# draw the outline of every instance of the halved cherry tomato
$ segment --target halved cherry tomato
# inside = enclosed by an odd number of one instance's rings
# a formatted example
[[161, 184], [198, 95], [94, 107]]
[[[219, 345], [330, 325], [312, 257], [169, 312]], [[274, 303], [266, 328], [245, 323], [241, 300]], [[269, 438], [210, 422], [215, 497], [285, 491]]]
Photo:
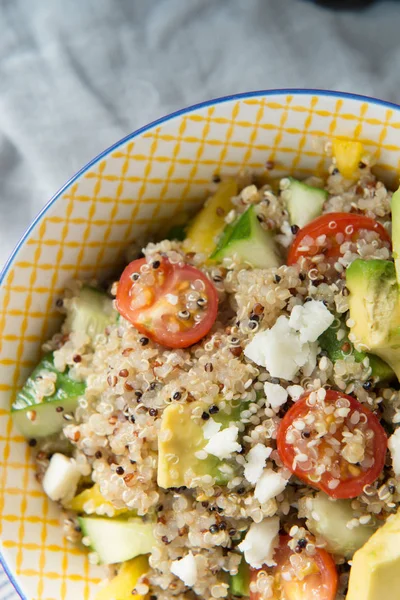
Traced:
[[141, 332], [160, 344], [170, 348], [184, 348], [195, 344], [209, 332], [217, 316], [218, 300], [216, 289], [203, 272], [192, 266], [183, 263], [173, 264], [165, 259], [148, 263], [144, 258], [133, 261], [125, 268], [119, 281], [116, 299], [117, 310]]
[[277, 439], [277, 447], [279, 455], [284, 464], [300, 479], [310, 485], [320, 489], [333, 498], [352, 498], [361, 494], [365, 486], [374, 482], [383, 469], [387, 447], [387, 436], [377, 417], [369, 410], [352, 397], [337, 391], [327, 390], [324, 398], [320, 397], [320, 390], [302, 396], [287, 412], [280, 423]]
[[[285, 535], [280, 537], [279, 546], [275, 552], [274, 559], [277, 563], [276, 567], [251, 570], [251, 581], [254, 582], [262, 570], [268, 575], [274, 575], [273, 596], [267, 596], [271, 600], [334, 600], [337, 591], [338, 581], [338, 575], [333, 559], [325, 550], [317, 548], [312, 556], [307, 550], [299, 548], [299, 552], [293, 552], [288, 545], [291, 538]], [[263, 593], [250, 591], [250, 600], [263, 600]]]
[[[301, 257], [310, 257], [320, 254], [324, 254], [326, 258], [336, 261], [340, 254], [340, 245], [347, 241], [351, 241], [355, 242], [360, 236], [360, 231], [375, 231], [379, 236], [383, 242], [387, 242], [389, 248], [391, 241], [390, 236], [384, 227], [376, 221], [366, 216], [348, 213], [327, 213], [313, 220], [298, 232], [289, 250], [287, 261], [287, 265], [292, 265], [298, 262]], [[325, 241], [317, 240], [321, 236], [326, 236]]]

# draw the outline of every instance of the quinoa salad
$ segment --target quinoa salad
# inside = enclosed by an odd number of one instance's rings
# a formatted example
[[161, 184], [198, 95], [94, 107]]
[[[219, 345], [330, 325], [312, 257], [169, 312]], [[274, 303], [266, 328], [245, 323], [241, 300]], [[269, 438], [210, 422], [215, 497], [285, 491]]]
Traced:
[[65, 317], [61, 332], [44, 344], [42, 359], [12, 403], [12, 418], [34, 452], [38, 479], [49, 498], [61, 505], [63, 534], [69, 542], [87, 550], [90, 563], [103, 565], [104, 577], [95, 600], [143, 600], [240, 598], [255, 600], [375, 600], [379, 597], [400, 598], [400, 399], [398, 378], [400, 374], [400, 192], [390, 192], [374, 174], [374, 160], [359, 141], [336, 139], [325, 146], [333, 161], [325, 177], [271, 179], [267, 161], [265, 173], [240, 172], [236, 177], [214, 176], [208, 200], [195, 216], [182, 215], [161, 241], [151, 241], [140, 250], [130, 248], [128, 266], [110, 283], [72, 281], [56, 304]]

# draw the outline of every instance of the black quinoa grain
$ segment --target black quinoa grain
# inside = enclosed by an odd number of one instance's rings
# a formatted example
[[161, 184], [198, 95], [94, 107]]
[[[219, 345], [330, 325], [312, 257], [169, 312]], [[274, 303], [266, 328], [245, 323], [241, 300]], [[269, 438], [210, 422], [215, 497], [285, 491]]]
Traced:
[[99, 449], [97, 452], [96, 450], [95, 457], [97, 459], [101, 459], [102, 457], [102, 453]]
[[219, 530], [223, 531], [227, 529], [227, 525], [226, 522], [222, 521], [219, 525]]
[[149, 413], [150, 416], [156, 417], [158, 414], [158, 410], [154, 408], [150, 408]]
[[300, 227], [298, 225], [294, 224], [291, 227], [291, 231], [293, 235], [296, 235], [300, 229]]
[[173, 394], [173, 399], [175, 400], [179, 400], [181, 398], [182, 394], [178, 391]]
[[56, 408], [56, 412], [60, 413], [63, 412], [64, 408], [61, 406], [57, 406]]
[[80, 526], [78, 525], [74, 527], [74, 530], [78, 533], [80, 533], [82, 531]]
[[358, 165], [359, 169], [365, 169], [367, 167], [366, 163], [365, 163], [362, 161], [360, 161]]
[[257, 325], [257, 322], [254, 320], [250, 320], [248, 326], [250, 330], [256, 329]]
[[239, 489], [238, 487], [237, 494], [241, 495], [245, 492], [245, 488], [244, 487], [240, 487]]
[[305, 281], [306, 277], [307, 276], [303, 273], [299, 273], [299, 278], [301, 281]]
[[76, 363], [80, 363], [82, 361], [82, 357], [78, 354], [73, 357], [73, 361]]
[[234, 537], [236, 534], [236, 529], [232, 528], [231, 528], [228, 533], [230, 537]]
[[149, 338], [145, 337], [141, 337], [139, 341], [142, 346], [146, 346], [149, 342]]
[[35, 447], [37, 444], [37, 440], [33, 438], [28, 441], [30, 442], [28, 442], [30, 447]]
[[395, 485], [391, 484], [389, 484], [388, 489], [390, 494], [394, 494], [396, 492], [396, 488]]
[[161, 261], [157, 260], [153, 262], [152, 265], [153, 269], [157, 269], [159, 268], [161, 263], [159, 262]]
[[206, 372], [211, 372], [213, 371], [213, 367], [212, 363], [206, 363], [205, 367], [204, 368]]
[[125, 472], [123, 467], [122, 466], [118, 466], [116, 470], [116, 473], [119, 475], [123, 475], [124, 473]]
[[321, 350], [318, 355], [320, 357], [328, 357], [328, 352], [325, 350]]
[[212, 525], [211, 525], [209, 529], [210, 533], [214, 534], [218, 533], [219, 529], [218, 525], [214, 524]]
[[164, 544], [168, 545], [170, 542], [167, 536], [162, 536], [161, 540]]
[[332, 175], [335, 175], [339, 173], [339, 169], [338, 168], [334, 168], [332, 171]]
[[131, 275], [131, 279], [134, 281], [137, 281], [139, 279], [140, 275], [140, 274], [136, 272]]
[[260, 319], [260, 316], [256, 314], [252, 313], [251, 312], [250, 319], [252, 321], [254, 321], [258, 323]]
[[211, 405], [209, 409], [209, 413], [212, 414], [217, 414], [219, 411], [220, 410], [218, 406], [216, 405]]
[[265, 164], [265, 168], [268, 170], [273, 170], [275, 166], [275, 165], [274, 161], [270, 160], [267, 160]]
[[279, 385], [280, 383], [280, 379], [275, 377], [274, 377], [272, 378], [271, 378], [270, 382], [273, 384], [275, 384]]
[[373, 387], [373, 382], [371, 380], [367, 380], [365, 383], [364, 381], [363, 388], [368, 391], [369, 390]]
[[160, 512], [162, 511], [164, 507], [162, 506], [164, 505], [160, 505], [157, 507], [157, 511]]
[[155, 390], [156, 386], [157, 386], [157, 382], [154, 381], [149, 384], [149, 388], [147, 388], [151, 391]]
[[302, 433], [302, 437], [308, 439], [311, 435], [311, 433], [307, 431], [303, 431]]
[[298, 540], [297, 545], [302, 549], [306, 548], [307, 544], [308, 543], [306, 538], [302, 538]]
[[143, 393], [141, 391], [137, 390], [136, 392], [135, 390], [135, 395], [139, 400], [142, 397]]
[[135, 422], [135, 418], [132, 414], [129, 418], [130, 421], [133, 425]]
[[221, 179], [220, 175], [218, 174], [214, 174], [212, 177], [213, 184], [214, 183], [220, 183]]
[[210, 415], [205, 411], [204, 411], [201, 416], [202, 419], [205, 420], [205, 421], [210, 419]]
[[59, 298], [58, 298], [55, 303], [58, 308], [59, 308], [63, 307], [63, 303], [64, 305], [63, 299]]
[[209, 502], [205, 501], [201, 502], [201, 504], [204, 508], [208, 508], [209, 506]]

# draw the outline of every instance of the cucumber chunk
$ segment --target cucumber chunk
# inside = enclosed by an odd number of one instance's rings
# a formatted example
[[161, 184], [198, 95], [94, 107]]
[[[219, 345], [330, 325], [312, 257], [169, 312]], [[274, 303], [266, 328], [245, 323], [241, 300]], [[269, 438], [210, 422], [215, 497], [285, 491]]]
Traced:
[[257, 218], [257, 215], [254, 204], [243, 213], [233, 225], [228, 225], [225, 229], [219, 242], [216, 249], [210, 257], [218, 262], [227, 257], [236, 258], [243, 263], [247, 263], [256, 268], [267, 268], [280, 266], [282, 262], [278, 254], [274, 239], [273, 233], [263, 229]]
[[317, 217], [321, 215], [323, 206], [328, 196], [328, 192], [322, 189], [310, 186], [289, 176], [290, 186], [284, 190], [284, 197], [286, 201], [289, 215], [290, 224], [302, 228]]
[[64, 304], [67, 310], [67, 314], [63, 329], [65, 332], [85, 332], [90, 338], [94, 339], [98, 334], [102, 334], [107, 326], [116, 322], [118, 314], [113, 307], [113, 302], [111, 298], [101, 291], [87, 286], [83, 286], [78, 295], [70, 299], [65, 300]]
[[[79, 397], [83, 395], [86, 387], [85, 383], [74, 380], [68, 375], [68, 370], [62, 373], [54, 367], [53, 353], [46, 354], [29, 377], [24, 386], [18, 393], [11, 409], [13, 420], [16, 426], [23, 435], [28, 438], [37, 438], [51, 435], [61, 430], [65, 423], [62, 415], [66, 412], [75, 412]], [[46, 379], [49, 380], [49, 387], [50, 395], [44, 396], [41, 389]], [[50, 377], [54, 383], [52, 387]]]
[[338, 360], [343, 360], [351, 354], [358, 363], [362, 362], [368, 356], [371, 370], [371, 376], [374, 380], [374, 383], [390, 381], [396, 377], [394, 371], [387, 363], [377, 356], [356, 350], [348, 337], [350, 330], [342, 320], [339, 329], [345, 331], [344, 337], [339, 341], [337, 337], [338, 329], [332, 325], [318, 338], [318, 342], [322, 350], [326, 351], [330, 360], [335, 363]]
[[327, 544], [326, 548], [329, 552], [343, 556], [350, 559], [357, 550], [362, 547], [377, 528], [376, 521], [372, 518], [369, 524], [363, 525], [350, 529], [347, 527], [347, 523], [352, 520], [354, 516], [350, 500], [331, 500], [324, 492], [319, 492], [312, 498], [304, 498], [300, 500], [299, 512], [299, 516], [307, 518], [307, 526], [311, 533], [322, 537]]
[[135, 518], [128, 520], [107, 518], [85, 517], [77, 517], [82, 530], [84, 537], [88, 537], [90, 541], [90, 546], [98, 555], [100, 563], [105, 564], [112, 564], [127, 561], [139, 555], [149, 554], [155, 542], [153, 531], [153, 523], [144, 521], [139, 518]]
[[246, 597], [250, 595], [250, 568], [244, 559], [241, 560], [237, 574], [230, 577], [230, 583], [229, 590], [231, 595], [241, 597], [245, 596]]

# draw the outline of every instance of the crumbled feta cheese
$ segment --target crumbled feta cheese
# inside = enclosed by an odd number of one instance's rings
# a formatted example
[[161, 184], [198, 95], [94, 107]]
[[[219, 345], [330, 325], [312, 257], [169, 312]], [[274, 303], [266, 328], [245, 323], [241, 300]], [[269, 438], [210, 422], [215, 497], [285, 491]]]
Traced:
[[177, 305], [179, 299], [178, 296], [170, 293], [169, 293], [165, 295], [165, 297], [168, 303], [172, 305]]
[[286, 486], [287, 480], [279, 473], [272, 470], [266, 467], [257, 483], [254, 494], [257, 500], [262, 504], [263, 504], [282, 493]]
[[292, 400], [294, 401], [299, 400], [300, 396], [304, 394], [304, 390], [302, 386], [298, 385], [287, 386], [287, 391]]
[[305, 365], [310, 369], [313, 363], [315, 367], [317, 348], [317, 344], [314, 345], [301, 342], [299, 333], [289, 326], [289, 319], [284, 316], [280, 316], [272, 328], [255, 334], [255, 335], [244, 351], [245, 356], [257, 364], [267, 368], [272, 377], [282, 378], [290, 381], [295, 377], [299, 369]]
[[244, 470], [244, 475], [248, 482], [255, 485], [261, 476], [264, 469], [266, 460], [268, 459], [272, 451], [272, 448], [266, 447], [264, 444], [258, 443], [248, 452], [246, 458], [246, 462]]
[[51, 457], [49, 465], [45, 473], [42, 484], [45, 492], [49, 498], [55, 501], [62, 501], [66, 502], [74, 497], [81, 474], [74, 460], [71, 459], [60, 453], [56, 453]]
[[208, 440], [212, 438], [215, 434], [219, 432], [222, 426], [221, 424], [216, 422], [214, 419], [210, 418], [205, 424], [203, 427], [203, 437]]
[[394, 434], [389, 437], [388, 443], [388, 447], [390, 451], [392, 459], [392, 463], [394, 472], [397, 476], [400, 475], [400, 428], [397, 428]]
[[197, 567], [195, 558], [190, 551], [186, 556], [179, 560], [172, 561], [171, 566], [171, 573], [175, 575], [184, 582], [185, 586], [192, 587], [196, 583], [197, 577]]
[[229, 458], [233, 452], [239, 452], [241, 449], [241, 445], [237, 441], [239, 431], [238, 427], [232, 426], [215, 433], [210, 439], [204, 449], [208, 454], [212, 454], [221, 459]]
[[266, 396], [266, 398], [270, 405], [272, 409], [277, 409], [284, 404], [287, 400], [288, 393], [281, 385], [268, 382], [264, 383], [264, 389]]
[[293, 307], [289, 321], [289, 326], [299, 332], [300, 336], [300, 342], [315, 342], [318, 338], [332, 323], [334, 319], [334, 315], [328, 310], [322, 301], [311, 300], [303, 305], [297, 305]]
[[277, 565], [273, 558], [274, 550], [277, 546], [279, 542], [278, 534], [280, 525], [278, 516], [264, 519], [261, 523], [252, 523], [244, 539], [238, 547], [240, 551], [244, 553], [245, 560], [252, 568], [261, 568], [264, 564], [270, 567]]

